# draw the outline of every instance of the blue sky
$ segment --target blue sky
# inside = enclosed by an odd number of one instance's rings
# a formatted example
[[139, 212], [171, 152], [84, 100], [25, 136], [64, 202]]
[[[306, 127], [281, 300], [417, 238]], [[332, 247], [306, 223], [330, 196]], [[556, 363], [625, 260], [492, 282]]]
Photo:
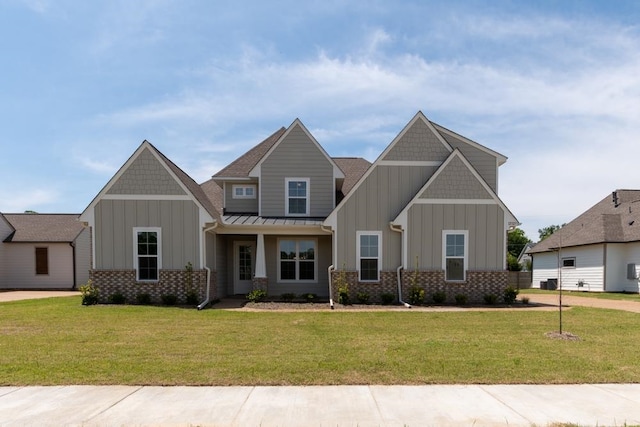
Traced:
[[500, 195], [535, 241], [540, 227], [567, 222], [617, 188], [640, 188], [640, 1], [375, 1], [361, 2], [339, 1], [132, 1], [0, 0], [0, 212], [81, 212], [145, 138], [200, 183], [280, 127], [299, 117], [332, 156], [363, 156], [372, 162], [419, 109], [434, 121], [510, 157], [500, 171]]

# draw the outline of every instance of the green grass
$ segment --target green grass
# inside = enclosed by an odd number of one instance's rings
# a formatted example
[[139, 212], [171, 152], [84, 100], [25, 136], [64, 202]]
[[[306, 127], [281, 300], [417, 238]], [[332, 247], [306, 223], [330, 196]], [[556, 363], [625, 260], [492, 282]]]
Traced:
[[124, 384], [129, 385], [261, 385], [513, 383], [603, 383], [640, 382], [640, 360], [637, 349], [640, 338], [640, 315], [627, 312], [576, 307], [564, 312], [564, 329], [581, 337], [580, 341], [549, 340], [544, 333], [558, 329], [558, 314], [553, 311], [528, 311], [434, 312], [419, 311], [331, 312], [254, 312], [184, 309], [172, 307], [124, 306], [81, 306], [79, 297], [70, 297], [0, 303], [0, 385]]
[[[593, 298], [614, 300], [631, 301], [640, 302], [640, 294], [636, 293], [623, 293], [601, 292], [568, 291], [563, 289], [563, 295], [568, 295], [572, 296]], [[521, 289], [519, 295], [528, 295], [541, 294], [558, 295], [559, 291], [555, 291], [535, 289]]]

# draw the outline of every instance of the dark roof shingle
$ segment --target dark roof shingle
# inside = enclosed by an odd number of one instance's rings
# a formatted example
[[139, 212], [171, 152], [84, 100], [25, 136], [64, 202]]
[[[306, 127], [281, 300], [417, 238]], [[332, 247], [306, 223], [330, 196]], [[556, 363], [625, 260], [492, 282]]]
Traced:
[[15, 231], [5, 239], [5, 242], [73, 242], [83, 229], [82, 223], [78, 219], [80, 214], [28, 214], [3, 214], [5, 218], [11, 225]]
[[282, 136], [287, 130], [283, 127], [282, 127], [264, 140], [228, 165], [213, 176], [215, 178], [239, 178], [248, 177], [249, 173], [264, 156], [269, 150]]

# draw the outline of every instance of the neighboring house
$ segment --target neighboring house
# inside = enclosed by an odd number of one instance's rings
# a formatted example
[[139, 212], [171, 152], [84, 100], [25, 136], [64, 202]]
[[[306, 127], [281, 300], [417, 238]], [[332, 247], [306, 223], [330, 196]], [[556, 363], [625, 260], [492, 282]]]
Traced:
[[[138, 293], [151, 293], [155, 299], [168, 292], [184, 297], [188, 276], [204, 300], [263, 289], [271, 295], [313, 293], [324, 297], [337, 294], [336, 281], [346, 278], [353, 294], [367, 292], [376, 301], [384, 292], [405, 295], [414, 283], [430, 292], [443, 289], [450, 297], [463, 292], [473, 301], [488, 293], [500, 294], [506, 286], [506, 231], [519, 223], [497, 196], [498, 168], [507, 158], [432, 122], [419, 112], [372, 165], [362, 158], [331, 158], [299, 120], [273, 134], [199, 186], [146, 140], [142, 144], [80, 216], [91, 228], [95, 242], [92, 277], [104, 297], [118, 291], [132, 298]], [[188, 262], [193, 266], [193, 274], [184, 269]]]
[[90, 260], [90, 233], [78, 220], [79, 214], [44, 214], [26, 213], [24, 214], [0, 214], [0, 289], [74, 289], [86, 282], [89, 278]]
[[519, 255], [517, 260], [519, 265], [522, 267], [521, 271], [529, 271], [529, 266], [531, 265], [532, 259], [531, 254], [530, 256], [529, 250], [535, 246], [535, 243], [529, 241], [522, 249]]
[[529, 252], [533, 258], [533, 287], [544, 286], [543, 282], [560, 280], [563, 289], [591, 291], [624, 292], [638, 292], [640, 257], [640, 203], [640, 190], [616, 190], [588, 210], [544, 240], [535, 245]]

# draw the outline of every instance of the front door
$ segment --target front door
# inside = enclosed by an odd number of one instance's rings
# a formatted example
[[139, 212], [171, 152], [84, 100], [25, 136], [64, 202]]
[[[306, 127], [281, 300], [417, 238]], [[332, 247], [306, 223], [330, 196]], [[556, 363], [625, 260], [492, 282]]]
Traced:
[[252, 289], [253, 270], [255, 261], [254, 257], [255, 251], [255, 245], [253, 242], [243, 241], [236, 241], [234, 244], [234, 294], [248, 294]]

